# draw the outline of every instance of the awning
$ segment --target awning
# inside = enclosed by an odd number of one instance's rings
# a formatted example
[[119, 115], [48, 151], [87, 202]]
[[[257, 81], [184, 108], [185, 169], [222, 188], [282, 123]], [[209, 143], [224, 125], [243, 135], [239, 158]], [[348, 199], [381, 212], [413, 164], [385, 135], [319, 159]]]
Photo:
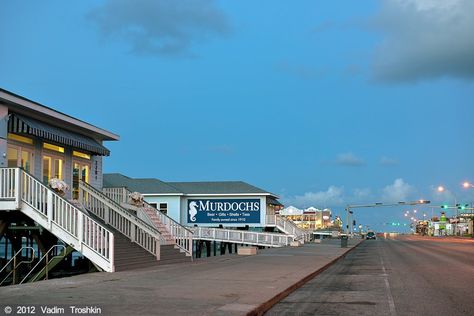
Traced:
[[282, 204], [277, 200], [273, 198], [268, 197], [266, 202], [268, 205], [279, 206], [285, 206]]
[[104, 156], [110, 156], [110, 151], [92, 138], [69, 131], [65, 130], [31, 118], [16, 114], [11, 114], [8, 123], [8, 131], [12, 133], [33, 135], [53, 142], [85, 150], [92, 153]]

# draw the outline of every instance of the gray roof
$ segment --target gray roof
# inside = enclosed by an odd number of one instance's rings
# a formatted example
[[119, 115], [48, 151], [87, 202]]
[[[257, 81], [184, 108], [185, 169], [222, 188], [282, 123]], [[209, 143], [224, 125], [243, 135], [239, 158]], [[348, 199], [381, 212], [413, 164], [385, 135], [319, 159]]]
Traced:
[[186, 194], [270, 194], [266, 191], [241, 181], [220, 181], [218, 182], [166, 182], [170, 185], [177, 188], [182, 192]]
[[105, 188], [122, 187], [126, 187], [130, 191], [134, 192], [135, 191], [144, 194], [158, 193], [165, 194], [174, 194], [178, 195], [182, 194], [179, 190], [158, 179], [148, 178], [141, 179], [137, 178], [131, 178], [121, 174], [117, 173], [113, 173], [109, 174], [103, 174], [103, 187]]
[[145, 194], [200, 194], [204, 195], [225, 194], [258, 194], [275, 196], [274, 194], [241, 181], [224, 181], [202, 182], [165, 182], [152, 178], [137, 179], [128, 177], [119, 173], [103, 174], [103, 188], [124, 187], [131, 191], [136, 191]]

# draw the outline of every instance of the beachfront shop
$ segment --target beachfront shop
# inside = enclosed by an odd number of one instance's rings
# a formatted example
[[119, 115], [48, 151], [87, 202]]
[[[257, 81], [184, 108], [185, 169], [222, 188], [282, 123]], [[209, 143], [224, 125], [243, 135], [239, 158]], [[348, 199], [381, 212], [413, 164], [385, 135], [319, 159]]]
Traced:
[[104, 174], [104, 188], [124, 188], [129, 192], [140, 192], [144, 197], [145, 201], [183, 225], [190, 226], [223, 227], [264, 227], [274, 219], [276, 209], [281, 206], [276, 195], [241, 181], [188, 182], [166, 182], [156, 179], [135, 179], [116, 173], [114, 174]]

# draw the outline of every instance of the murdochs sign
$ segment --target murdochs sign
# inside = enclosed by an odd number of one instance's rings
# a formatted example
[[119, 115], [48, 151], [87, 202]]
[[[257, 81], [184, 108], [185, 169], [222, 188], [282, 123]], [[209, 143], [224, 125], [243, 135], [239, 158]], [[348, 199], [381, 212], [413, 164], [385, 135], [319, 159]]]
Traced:
[[187, 202], [188, 210], [188, 223], [191, 224], [195, 223], [216, 224], [223, 224], [230, 223], [237, 224], [260, 223], [260, 216], [261, 206], [260, 199], [192, 199]]

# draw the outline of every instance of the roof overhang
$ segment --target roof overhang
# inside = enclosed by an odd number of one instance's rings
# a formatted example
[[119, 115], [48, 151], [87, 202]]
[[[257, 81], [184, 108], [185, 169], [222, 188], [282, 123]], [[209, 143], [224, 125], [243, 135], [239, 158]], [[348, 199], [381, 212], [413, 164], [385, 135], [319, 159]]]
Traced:
[[90, 124], [63, 113], [57, 111], [53, 109], [15, 94], [3, 89], [0, 89], [0, 102], [4, 102], [11, 109], [20, 114], [31, 116], [37, 115], [38, 119], [47, 123], [67, 129], [84, 135], [102, 140], [119, 140], [120, 138], [118, 135]]

